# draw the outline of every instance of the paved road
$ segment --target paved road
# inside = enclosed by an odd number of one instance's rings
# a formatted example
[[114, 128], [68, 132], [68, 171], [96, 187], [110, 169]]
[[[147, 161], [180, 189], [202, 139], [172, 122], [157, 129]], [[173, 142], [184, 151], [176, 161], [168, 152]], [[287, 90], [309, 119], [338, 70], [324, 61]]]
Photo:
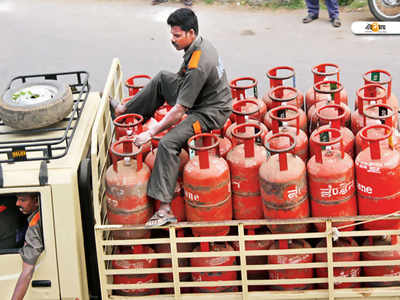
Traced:
[[[160, 69], [175, 70], [180, 66], [182, 53], [175, 50], [169, 43], [169, 29], [165, 21], [168, 15], [181, 5], [175, 2], [156, 6], [149, 5], [149, 0], [0, 0], [0, 26], [1, 30], [0, 57], [0, 87], [2, 91], [11, 77], [23, 74], [77, 70], [83, 69], [90, 71], [92, 87], [97, 90], [101, 90], [105, 82], [108, 69], [113, 57], [120, 57], [125, 75], [142, 73], [153, 75]], [[300, 24], [305, 10], [283, 10], [253, 9], [232, 6], [209, 5], [196, 3], [194, 9], [199, 17], [201, 35], [205, 36], [215, 44], [222, 57], [230, 78], [242, 76], [252, 76], [258, 79], [260, 95], [266, 91], [266, 71], [274, 66], [287, 65], [294, 67], [297, 75], [297, 86], [302, 92], [312, 86], [311, 67], [319, 63], [330, 62], [337, 63], [341, 68], [341, 79], [353, 102], [356, 89], [362, 85], [361, 74], [373, 68], [386, 69], [392, 73], [394, 92], [400, 96], [400, 62], [398, 55], [400, 36], [355, 36], [351, 33], [350, 26], [353, 21], [366, 20], [373, 21], [368, 11], [347, 13], [341, 12], [343, 26], [339, 29], [333, 28], [328, 21], [327, 11], [322, 11], [319, 20], [309, 24]]]

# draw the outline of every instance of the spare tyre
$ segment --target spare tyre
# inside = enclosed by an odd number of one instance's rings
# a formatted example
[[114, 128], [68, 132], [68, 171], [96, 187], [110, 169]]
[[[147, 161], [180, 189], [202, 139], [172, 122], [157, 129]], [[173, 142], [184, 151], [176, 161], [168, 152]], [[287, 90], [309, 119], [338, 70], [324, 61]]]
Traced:
[[6, 125], [16, 129], [34, 129], [44, 127], [55, 123], [63, 119], [71, 112], [73, 104], [73, 98], [71, 88], [66, 84], [53, 80], [45, 80], [45, 81], [25, 83], [17, 87], [7, 89], [0, 98], [0, 117]]

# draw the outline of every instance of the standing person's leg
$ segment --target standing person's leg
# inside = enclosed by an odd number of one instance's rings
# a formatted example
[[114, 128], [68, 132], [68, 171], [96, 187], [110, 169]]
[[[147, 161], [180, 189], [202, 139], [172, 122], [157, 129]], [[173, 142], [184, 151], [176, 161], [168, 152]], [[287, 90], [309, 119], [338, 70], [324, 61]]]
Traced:
[[341, 23], [339, 19], [339, 9], [338, 0], [325, 0], [326, 5], [328, 10], [329, 17], [334, 27], [340, 27], [341, 25]]
[[303, 23], [309, 23], [318, 18], [319, 16], [319, 0], [306, 0], [306, 2], [308, 13], [306, 17], [302, 19]]
[[193, 124], [194, 122], [199, 121], [203, 132], [210, 131], [204, 117], [199, 114], [190, 114], [187, 118], [170, 131], [160, 140], [154, 165], [148, 185], [147, 191], [147, 195], [162, 202], [160, 208], [146, 224], [148, 226], [159, 226], [171, 222], [176, 222], [176, 219], [170, 210], [170, 203], [173, 198], [179, 171], [179, 167], [180, 161], [179, 154], [189, 138], [194, 135]]
[[133, 99], [126, 103], [126, 109], [125, 113], [136, 113], [142, 115], [144, 119], [144, 122], [151, 118], [156, 110], [166, 101], [171, 105], [175, 105], [181, 81], [181, 78], [177, 74], [166, 71], [161, 71], [142, 89], [135, 95]]

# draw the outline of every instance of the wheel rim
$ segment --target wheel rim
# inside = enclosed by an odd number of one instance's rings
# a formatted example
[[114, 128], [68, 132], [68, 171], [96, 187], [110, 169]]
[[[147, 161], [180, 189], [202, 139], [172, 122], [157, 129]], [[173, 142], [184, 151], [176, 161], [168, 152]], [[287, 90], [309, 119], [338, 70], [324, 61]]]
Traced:
[[383, 17], [388, 20], [395, 20], [400, 18], [400, 4], [399, 0], [373, 0], [372, 3], [377, 13]]
[[35, 85], [17, 90], [12, 96], [12, 101], [14, 104], [23, 106], [26, 105], [38, 104], [44, 102], [54, 99], [58, 91], [56, 87], [49, 85], [41, 84], [39, 85]]

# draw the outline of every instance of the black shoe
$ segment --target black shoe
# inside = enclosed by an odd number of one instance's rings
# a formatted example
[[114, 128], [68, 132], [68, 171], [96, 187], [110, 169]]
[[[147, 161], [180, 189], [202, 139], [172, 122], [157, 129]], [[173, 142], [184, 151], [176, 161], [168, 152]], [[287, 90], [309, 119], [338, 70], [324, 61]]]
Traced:
[[187, 6], [192, 6], [192, 0], [184, 0], [184, 5]]
[[312, 15], [308, 14], [307, 16], [303, 18], [302, 22], [305, 23], [309, 23], [316, 19], [318, 19], [318, 16], [316, 15]]
[[152, 0], [152, 5], [157, 5], [168, 1], [169, 0]]
[[332, 26], [337, 28], [338, 27], [342, 26], [341, 25], [341, 22], [339, 18], [334, 18], [332, 19], [331, 20]]

